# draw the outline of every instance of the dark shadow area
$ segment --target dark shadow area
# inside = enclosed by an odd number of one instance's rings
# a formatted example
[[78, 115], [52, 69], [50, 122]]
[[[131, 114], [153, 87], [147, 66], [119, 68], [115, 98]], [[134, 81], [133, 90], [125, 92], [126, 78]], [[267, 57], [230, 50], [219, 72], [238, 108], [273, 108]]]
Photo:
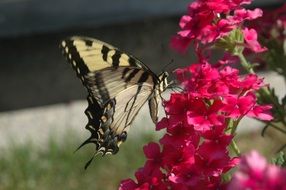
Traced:
[[86, 92], [71, 67], [62, 56], [58, 46], [61, 40], [69, 36], [76, 35], [81, 35], [93, 37], [109, 43], [137, 57], [149, 66], [154, 72], [159, 73], [165, 65], [169, 63], [173, 60], [174, 62], [166, 69], [171, 72], [173, 68], [177, 68], [188, 64], [194, 56], [190, 55], [183, 57], [170, 50], [169, 45], [170, 38], [178, 29], [177, 25], [179, 18], [165, 18], [163, 19], [148, 20], [126, 24], [121, 24], [109, 26], [79, 30], [73, 30], [55, 33], [51, 33], [24, 37], [5, 39], [0, 39], [0, 58], [1, 62], [0, 79], [1, 90], [0, 107], [0, 111], [5, 111], [45, 105], [71, 101], [77, 99], [85, 99]]

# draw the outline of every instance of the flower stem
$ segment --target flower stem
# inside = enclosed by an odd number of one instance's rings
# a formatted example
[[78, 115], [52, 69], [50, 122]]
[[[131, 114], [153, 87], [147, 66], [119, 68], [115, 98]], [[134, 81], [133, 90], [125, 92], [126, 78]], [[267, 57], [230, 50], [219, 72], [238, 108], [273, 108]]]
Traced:
[[234, 153], [238, 156], [240, 156], [241, 153], [235, 141], [233, 140], [232, 139], [230, 146]]
[[246, 70], [250, 73], [253, 74], [255, 73], [253, 69], [251, 64], [248, 62], [243, 54], [244, 53], [239, 53], [237, 54], [236, 54], [239, 58], [241, 62], [241, 64], [245, 70]]
[[235, 120], [234, 120], [231, 127], [231, 134], [234, 135], [237, 129], [239, 121], [241, 120], [239, 119]]

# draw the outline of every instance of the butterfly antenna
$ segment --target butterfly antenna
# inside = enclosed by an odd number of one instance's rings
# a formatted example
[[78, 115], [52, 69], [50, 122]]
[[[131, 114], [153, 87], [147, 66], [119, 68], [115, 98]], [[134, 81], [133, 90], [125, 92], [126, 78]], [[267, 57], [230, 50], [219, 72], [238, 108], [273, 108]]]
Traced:
[[174, 63], [174, 59], [171, 59], [171, 61], [163, 67], [162, 72], [164, 72], [168, 66], [169, 66]]
[[181, 92], [185, 90], [180, 86], [176, 85], [175, 88], [175, 89], [179, 89], [180, 90], [177, 90]]
[[185, 90], [180, 86], [176, 84], [172, 81], [171, 81], [170, 85], [167, 87], [169, 88], [174, 92], [178, 92], [176, 91], [180, 92]]

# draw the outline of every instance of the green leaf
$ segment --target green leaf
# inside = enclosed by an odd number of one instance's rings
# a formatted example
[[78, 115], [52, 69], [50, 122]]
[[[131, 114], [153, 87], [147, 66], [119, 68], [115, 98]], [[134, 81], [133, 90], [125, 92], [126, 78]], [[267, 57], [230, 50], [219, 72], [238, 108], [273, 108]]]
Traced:
[[229, 52], [234, 55], [236, 55], [241, 54], [244, 49], [243, 43], [244, 41], [243, 34], [241, 30], [241, 29], [238, 28], [230, 32], [229, 35], [225, 36], [217, 41], [215, 44], [215, 47], [223, 49]]
[[286, 156], [284, 152], [282, 151], [280, 151], [276, 157], [272, 159], [272, 163], [278, 166], [282, 167], [286, 167]]

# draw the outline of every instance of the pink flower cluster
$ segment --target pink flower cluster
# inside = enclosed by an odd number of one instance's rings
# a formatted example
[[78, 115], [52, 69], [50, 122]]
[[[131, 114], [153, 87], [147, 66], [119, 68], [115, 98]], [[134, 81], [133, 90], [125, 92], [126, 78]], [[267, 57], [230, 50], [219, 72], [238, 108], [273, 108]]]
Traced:
[[169, 100], [163, 102], [166, 115], [156, 126], [156, 130], [166, 130], [166, 134], [160, 139], [159, 143], [150, 143], [144, 147], [144, 153], [147, 159], [146, 164], [135, 173], [136, 180], [128, 179], [122, 181], [119, 190], [164, 190], [168, 189], [181, 190], [198, 190], [205, 189], [212, 190], [223, 189], [227, 187], [234, 187], [235, 181], [226, 186], [222, 181], [222, 176], [239, 162], [239, 158], [230, 158], [228, 148], [233, 138], [233, 132], [241, 118], [246, 116], [268, 121], [272, 119], [270, 112], [271, 105], [257, 105], [256, 91], [265, 85], [262, 79], [254, 74], [249, 74], [243, 77], [239, 77], [239, 70], [229, 66], [233, 58], [227, 55], [214, 66], [209, 63], [200, 45], [205, 45], [227, 36], [233, 30], [237, 31], [244, 39], [243, 44], [233, 44], [240, 46], [242, 45], [254, 52], [261, 52], [266, 50], [258, 43], [256, 30], [241, 26], [245, 20], [252, 20], [260, 17], [262, 13], [261, 9], [249, 10], [240, 7], [245, 4], [249, 4], [252, 0], [197, 0], [189, 5], [188, 14], [183, 16], [180, 22], [181, 29], [171, 41], [172, 46], [183, 53], [193, 40], [195, 44], [195, 49], [200, 63], [174, 71], [178, 81], [183, 87], [183, 92], [172, 93]]
[[[227, 117], [234, 119], [240, 119], [245, 116], [254, 117], [263, 120], [271, 120], [272, 117], [269, 111], [272, 107], [269, 105], [257, 105], [257, 99], [254, 92], [264, 86], [262, 79], [255, 74], [249, 74], [242, 78], [239, 75], [239, 70], [226, 65], [219, 65], [216, 67], [212, 67], [209, 63], [204, 60], [204, 63], [192, 65], [183, 69], [178, 69], [176, 72], [178, 79], [184, 86], [194, 100], [195, 107], [191, 108], [195, 110], [191, 111], [198, 114], [204, 113], [202, 118], [205, 118], [198, 121], [196, 117], [193, 119], [189, 117], [189, 121], [195, 126], [197, 125], [201, 127], [203, 123], [211, 122], [215, 125], [222, 123], [221, 120]], [[210, 104], [205, 104], [205, 106], [197, 106], [206, 99], [214, 101]], [[209, 114], [209, 118], [205, 116]], [[217, 114], [222, 113], [224, 114]]]
[[[188, 9], [188, 13], [181, 18], [179, 25], [181, 29], [171, 40], [171, 46], [175, 49], [182, 53], [186, 51], [189, 45], [193, 41], [198, 41], [204, 44], [211, 43], [229, 34], [232, 30], [240, 28], [242, 24], [245, 20], [252, 20], [262, 16], [262, 12], [260, 9], [248, 10], [242, 8], [242, 5], [251, 3], [251, 0], [197, 0], [189, 5]], [[257, 34], [255, 30], [246, 28], [243, 31], [245, 42], [245, 46], [255, 52], [261, 52], [266, 50], [266, 48], [261, 47], [257, 40]]]
[[244, 189], [255, 190], [286, 190], [286, 169], [283, 169], [271, 164], [267, 164], [266, 159], [264, 158], [256, 152], [253, 151], [247, 155], [242, 157], [239, 166], [239, 171], [235, 173], [231, 181], [227, 186], [226, 190], [240, 190]]
[[150, 143], [144, 147], [144, 152], [147, 160], [143, 168], [140, 168], [135, 174], [137, 182], [131, 179], [123, 180], [120, 186], [120, 190], [139, 190], [156, 189], [160, 190], [171, 189], [186, 190], [191, 188], [195, 190], [208, 189], [218, 189], [221, 184], [221, 176], [230, 169], [235, 166], [238, 161], [238, 158], [231, 158], [227, 148], [231, 141], [233, 136], [226, 133], [229, 118], [239, 119], [246, 115], [249, 116], [267, 120], [273, 119], [268, 112], [271, 106], [261, 106], [256, 104], [256, 97], [253, 92], [263, 86], [262, 80], [255, 75], [248, 75], [242, 79], [238, 75], [238, 70], [222, 65], [216, 69], [206, 62], [203, 63], [194, 65], [189, 67], [177, 70], [178, 79], [184, 87], [185, 91], [181, 93], [172, 93], [169, 101], [163, 102], [167, 116], [160, 121], [156, 126], [156, 130], [166, 129], [167, 133], [160, 139], [160, 144], [154, 143]]

